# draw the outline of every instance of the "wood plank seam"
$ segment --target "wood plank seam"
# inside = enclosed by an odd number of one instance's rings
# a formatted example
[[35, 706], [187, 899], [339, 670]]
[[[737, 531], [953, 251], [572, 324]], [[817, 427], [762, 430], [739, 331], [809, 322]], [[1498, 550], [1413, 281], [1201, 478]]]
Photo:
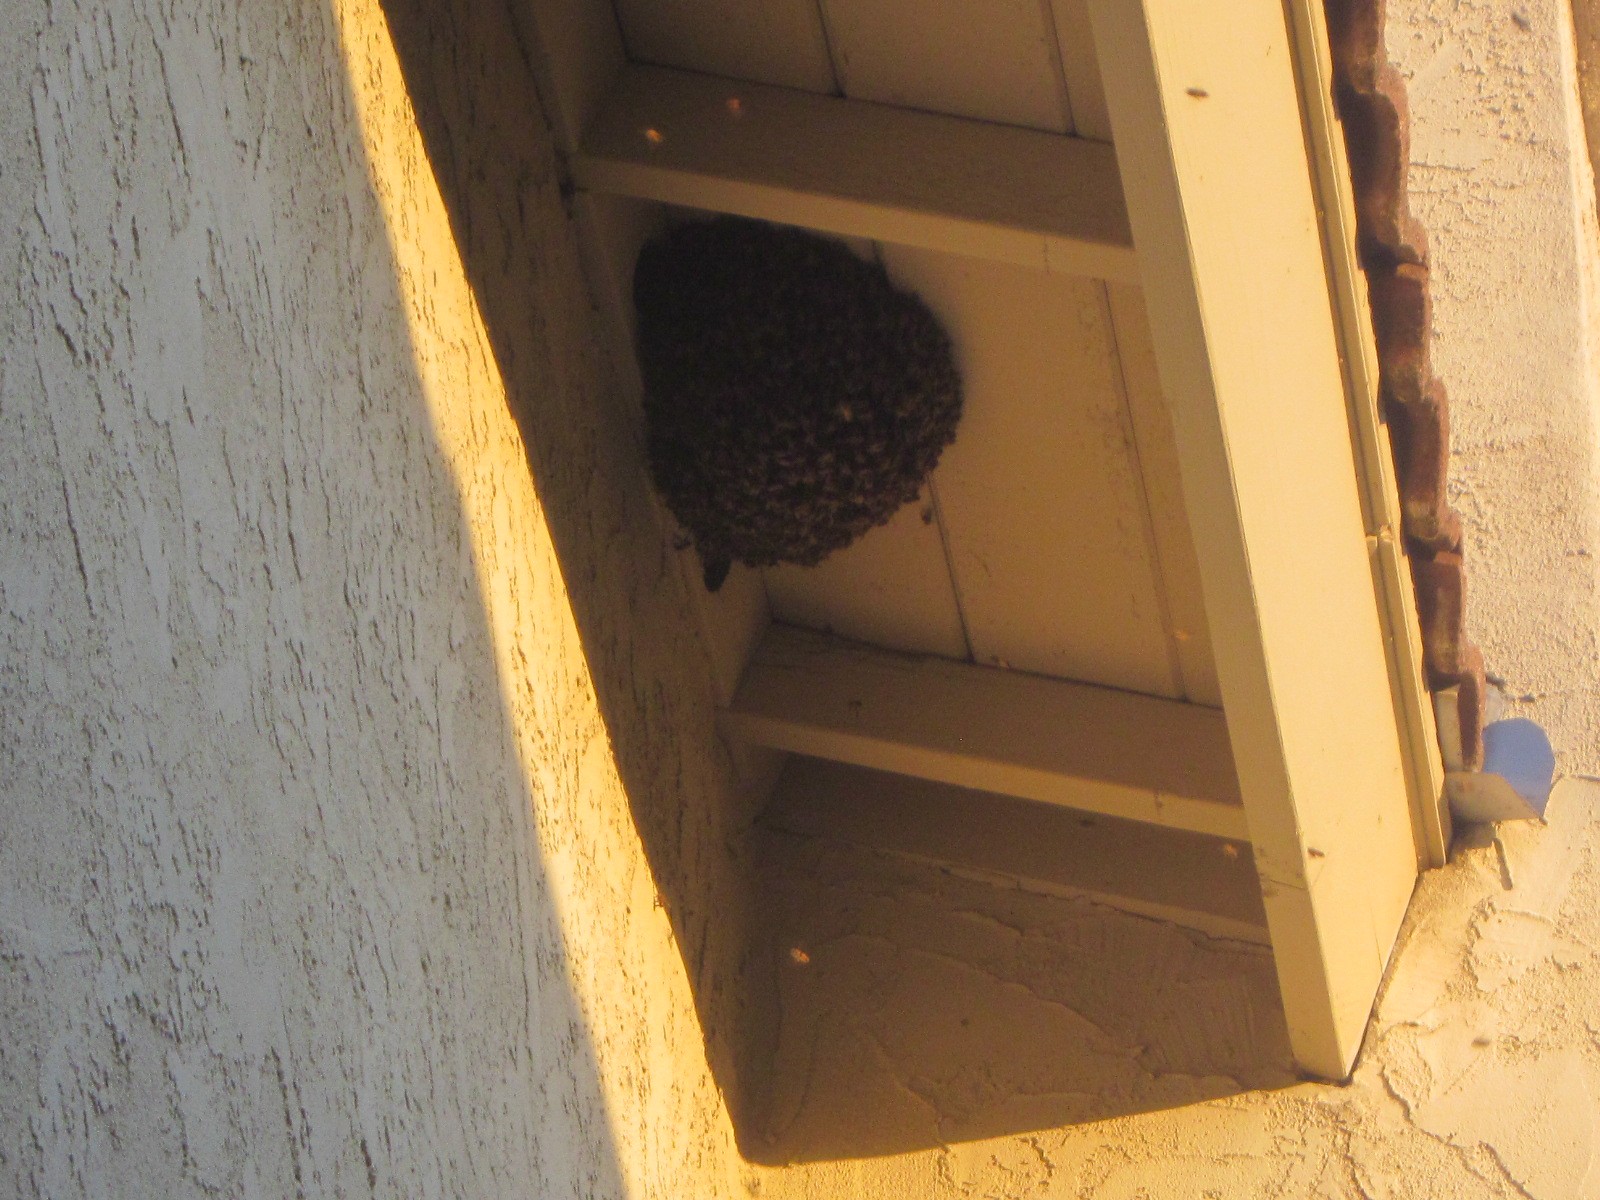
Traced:
[[1194, 702], [1193, 682], [1186, 678], [1172, 606], [1172, 566], [1165, 561], [1156, 533], [1150, 490], [1151, 483], [1133, 418], [1129, 381], [1120, 337], [1106, 284], [1101, 283], [1098, 288], [1100, 303], [1110, 342], [1117, 390], [1121, 398], [1124, 422], [1124, 432], [1136, 476], [1139, 480], [1140, 528], [1157, 581], [1156, 595], [1161, 625], [1164, 629], [1169, 666], [1178, 694]]

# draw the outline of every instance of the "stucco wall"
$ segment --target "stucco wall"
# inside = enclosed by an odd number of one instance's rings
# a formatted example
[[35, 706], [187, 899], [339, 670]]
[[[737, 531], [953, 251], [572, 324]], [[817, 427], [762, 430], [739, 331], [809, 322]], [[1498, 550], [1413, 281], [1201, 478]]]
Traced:
[[[630, 811], [622, 770], [644, 780], [633, 800], [669, 792], [714, 813], [729, 787], [723, 765], [668, 736], [709, 719], [709, 680], [653, 526], [638, 462], [605, 437], [610, 393], [542, 125], [524, 108], [513, 163], [524, 207], [508, 216], [525, 314], [515, 364], [499, 361], [463, 272], [377, 3], [64, 3], [9, 8], [0, 79], [0, 496], [0, 1195], [690, 1196], [731, 1194], [740, 1171], [704, 1044], [680, 944], [689, 946], [703, 994], [732, 993], [696, 927], [740, 924], [732, 902], [656, 888], [637, 827], [659, 829], [657, 879], [719, 880], [731, 860], [718, 829], [683, 811]], [[650, 634], [691, 653], [655, 654], [603, 622], [632, 605]], [[549, 524], [592, 521], [590, 549], [556, 559]], [[508, 392], [531, 432], [557, 431], [530, 451], [508, 409]]]
[[[711, 676], [660, 533], [581, 275], [537, 103], [517, 90], [515, 33], [484, 3], [402, 5], [406, 74], [375, 0], [245, 6], [63, 3], [13, 14], [0, 62], [0, 697], [0, 1195], [534, 1195], [543, 1197], [1580, 1196], [1599, 1194], [1600, 841], [1595, 788], [1564, 789], [1548, 827], [1516, 827], [1424, 881], [1392, 984], [1351, 1087], [1306, 1085], [1178, 1106], [1227, 1080], [1174, 1080], [1170, 1109], [844, 1161], [758, 1169], [738, 1157], [727, 1103], [751, 986], [767, 975], [753, 929], [740, 800], [711, 738]], [[1448, 199], [1455, 158], [1421, 171], [1441, 288], [1441, 353], [1505, 351], [1475, 321], [1528, 337], [1538, 352], [1498, 383], [1442, 358], [1461, 410], [1497, 402], [1482, 431], [1460, 414], [1462, 497], [1475, 542], [1475, 621], [1495, 669], [1553, 681], [1537, 709], [1578, 757], [1596, 750], [1581, 720], [1588, 635], [1543, 636], [1582, 623], [1591, 568], [1561, 548], [1590, 512], [1560, 480], [1574, 443], [1551, 439], [1588, 411], [1575, 398], [1583, 319], [1557, 304], [1525, 311], [1552, 279], [1579, 287], [1575, 268], [1451, 264], [1452, 213], [1492, 242], [1499, 222], [1576, 248], [1581, 221], [1531, 205], [1503, 216], [1495, 199], [1571, 196], [1571, 158], [1512, 126], [1482, 161], [1488, 196]], [[1051, 906], [858, 855], [864, 872], [834, 881], [847, 921], [784, 969], [829, 969], [832, 954], [885, 996], [994, 985], [1052, 1029], [1086, 1018], [1036, 985], [1063, 947]], [[1552, 11], [1465, 8], [1489, 40], [1460, 47], [1446, 20], [1398, 17], [1454, 51], [1418, 88], [1497, 76], [1481, 107], [1545, 111], [1552, 85], [1514, 55]], [[969, 1055], [960, 1075], [895, 1100], [958, 1095], [963, 1106], [1009, 1082]], [[1501, 616], [1526, 605], [1529, 641], [1492, 633], [1496, 579], [1524, 571]], [[1149, 964], [1104, 956], [1103, 994], [1151, 986]], [[893, 1044], [883, 1075], [941, 1066], [939, 1045]], [[1076, 906], [1074, 945], [1102, 946], [1129, 917], [1086, 918]], [[907, 948], [954, 928], [937, 961]], [[1444, 145], [1482, 148], [1462, 119]], [[446, 135], [489, 128], [483, 146]], [[1140, 944], [1188, 946], [1168, 930]]]
[[[1099, 933], [1070, 911], [1039, 919], [1036, 902], [998, 891], [982, 899], [935, 872], [897, 871], [870, 884], [823, 868], [840, 894], [856, 891], [846, 920], [829, 909], [830, 936], [810, 942], [808, 970], [838, 975], [868, 1000], [811, 1067], [819, 1092], [848, 1078], [860, 1091], [849, 1142], [924, 1136], [923, 1150], [847, 1161], [810, 1162], [761, 1175], [765, 1200], [912, 1197], [922, 1200], [1307, 1200], [1585, 1200], [1600, 1195], [1600, 1045], [1600, 786], [1570, 781], [1556, 792], [1547, 827], [1529, 823], [1503, 827], [1501, 846], [1483, 839], [1420, 883], [1388, 983], [1350, 1085], [1296, 1084], [1188, 1104], [1194, 1092], [1228, 1090], [1213, 1058], [1210, 1072], [1139, 1035], [1121, 1044], [1126, 1066], [1108, 1067], [1123, 1024], [1102, 997], [1121, 995], [1123, 1014], [1135, 1013], [1152, 993], [1172, 1006], [1216, 1006], [1212, 1021], [1236, 1035], [1248, 1026], [1244, 999], [1184, 960], [1240, 952], [1176, 936], [1165, 953], [1147, 959], [1137, 950], [1174, 934], [1118, 929], [1133, 918], [1108, 916]], [[888, 1003], [933, 990], [960, 1014], [973, 991], [985, 987], [1026, 1034], [1013, 1038], [1019, 1053], [976, 1059], [961, 1050], [943, 1052], [917, 1035], [937, 1025], [897, 1021]], [[972, 1127], [974, 1115], [1044, 1111], [1116, 1106], [1151, 1082], [1152, 1067], [1171, 1108], [930, 1146], [924, 1129]], [[1080, 979], [1072, 995], [1057, 991], [1055, 975], [1088, 945], [1117, 946], [1127, 975]], [[1074, 1036], [1100, 1094], [1038, 1086], [1072, 1074], [1039, 1055], [1071, 1055]], [[809, 1099], [799, 1123], [827, 1132], [827, 1104]], [[980, 1014], [975, 1037], [993, 1038]]]
[[1387, 37], [1390, 56], [1407, 78], [1411, 112], [1410, 205], [1429, 233], [1434, 311], [1433, 366], [1450, 391], [1452, 431], [1450, 500], [1463, 516], [1467, 562], [1467, 628], [1515, 710], [1544, 724], [1568, 770], [1600, 772], [1600, 460], [1600, 362], [1596, 356], [1594, 193], [1577, 97], [1571, 0], [1389, 0]]

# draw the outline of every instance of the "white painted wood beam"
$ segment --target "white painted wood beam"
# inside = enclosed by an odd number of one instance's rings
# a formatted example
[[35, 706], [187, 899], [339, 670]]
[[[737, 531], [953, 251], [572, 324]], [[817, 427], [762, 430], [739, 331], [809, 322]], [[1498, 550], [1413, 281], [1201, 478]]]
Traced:
[[1136, 268], [1114, 153], [1109, 145], [1044, 132], [635, 64], [626, 67], [587, 128], [572, 168], [580, 188], [786, 223], [820, 230], [1121, 282], [1136, 282]]
[[1221, 712], [1179, 702], [936, 658], [892, 653], [776, 624], [761, 643], [723, 720], [726, 733], [750, 743], [903, 775], [1242, 841], [1248, 834]]
[[1351, 1067], [1418, 870], [1403, 760], [1365, 534], [1326, 259], [1294, 57], [1281, 0], [1236, 0], [1222, 21], [1208, 0], [1090, 0], [1089, 7], [1140, 265], [1161, 382], [1171, 407], [1183, 490], [1194, 533], [1218, 676], [1263, 894], [1288, 1025], [1297, 1060], [1313, 1074], [1342, 1079]]
[[1399, 542], [1402, 520], [1392, 450], [1381, 410], [1378, 359], [1365, 276], [1359, 267], [1354, 196], [1342, 129], [1335, 110], [1331, 83], [1333, 71], [1323, 0], [1289, 0], [1286, 5], [1305, 103], [1305, 119], [1314, 152], [1314, 181], [1321, 205], [1330, 271], [1329, 280], [1337, 314], [1358, 475], [1361, 481], [1366, 529], [1379, 585], [1379, 612], [1385, 629], [1394, 704], [1403, 721], [1416, 844], [1420, 866], [1444, 866], [1451, 837], [1449, 810], [1444, 797], [1444, 770], [1432, 705], [1426, 682], [1421, 636], [1409, 569]]

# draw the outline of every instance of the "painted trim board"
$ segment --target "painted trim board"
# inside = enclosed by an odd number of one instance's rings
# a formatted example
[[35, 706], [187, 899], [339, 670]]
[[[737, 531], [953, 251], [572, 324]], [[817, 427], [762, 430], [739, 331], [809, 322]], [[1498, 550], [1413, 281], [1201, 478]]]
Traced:
[[721, 723], [729, 736], [768, 747], [949, 784], [1242, 841], [1250, 839], [1221, 712], [1180, 702], [924, 656], [898, 654], [775, 623], [759, 646]]
[[1203, 0], [1089, 0], [1099, 60], [1120, 65], [1103, 79], [1136, 240], [1161, 384], [1168, 400], [1232, 747], [1262, 885], [1285, 1013], [1297, 1062], [1314, 1075], [1344, 1079], [1352, 1067], [1417, 871], [1406, 769], [1363, 520], [1322, 227], [1301, 103], [1301, 80], [1280, 0], [1238, 0], [1223, 23]]
[[793, 224], [827, 232], [964, 254], [1069, 274], [1136, 283], [1137, 269], [1112, 147], [1073, 137], [632, 63], [626, 67], [589, 125], [571, 168], [581, 188]]
[[1314, 148], [1314, 183], [1321, 203], [1331, 291], [1337, 315], [1358, 475], [1361, 481], [1365, 525], [1379, 583], [1379, 613], [1384, 626], [1395, 708], [1403, 719], [1419, 867], [1439, 867], [1445, 865], [1452, 834], [1437, 727], [1425, 675], [1423, 646], [1409, 567], [1399, 542], [1402, 526], [1400, 496], [1379, 393], [1380, 372], [1365, 273], [1359, 268], [1355, 203], [1343, 128], [1334, 107], [1332, 55], [1322, 0], [1288, 0], [1287, 8], [1305, 103], [1305, 120]]

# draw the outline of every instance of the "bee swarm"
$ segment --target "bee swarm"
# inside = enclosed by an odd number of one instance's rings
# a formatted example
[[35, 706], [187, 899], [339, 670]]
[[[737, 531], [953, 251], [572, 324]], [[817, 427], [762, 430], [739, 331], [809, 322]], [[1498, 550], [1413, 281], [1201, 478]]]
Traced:
[[784, 562], [812, 566], [888, 519], [914, 497], [954, 435], [961, 411], [961, 385], [947, 334], [919, 298], [892, 285], [880, 264], [861, 261], [844, 244], [794, 229], [727, 217], [673, 227], [645, 244], [633, 280], [651, 471], [668, 507], [693, 538], [713, 591], [734, 559], [756, 568]]

